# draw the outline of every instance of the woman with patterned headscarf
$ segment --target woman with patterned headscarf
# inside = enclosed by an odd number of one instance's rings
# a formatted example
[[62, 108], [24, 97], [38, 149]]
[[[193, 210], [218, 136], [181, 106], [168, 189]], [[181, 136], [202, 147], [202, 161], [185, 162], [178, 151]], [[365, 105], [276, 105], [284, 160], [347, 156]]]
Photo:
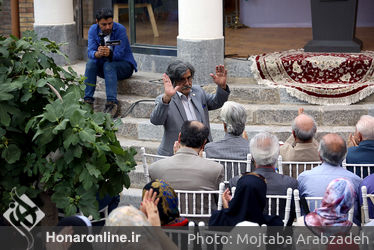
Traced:
[[159, 200], [158, 205], [157, 205], [159, 213], [162, 226], [186, 226], [188, 223], [188, 219], [180, 217], [178, 206], [178, 199], [177, 195], [172, 187], [165, 181], [160, 179], [153, 180], [144, 186], [143, 191], [143, 197], [147, 190], [153, 189], [153, 191], [157, 193], [156, 199], [157, 197]]
[[331, 181], [327, 187], [326, 191], [321, 203], [321, 207], [314, 210], [303, 217], [299, 217], [296, 223], [297, 226], [305, 225], [309, 227], [334, 226], [340, 226], [351, 227], [353, 223], [348, 220], [348, 214], [354, 203], [355, 198], [356, 194], [353, 186], [351, 182], [344, 178], [338, 178]]

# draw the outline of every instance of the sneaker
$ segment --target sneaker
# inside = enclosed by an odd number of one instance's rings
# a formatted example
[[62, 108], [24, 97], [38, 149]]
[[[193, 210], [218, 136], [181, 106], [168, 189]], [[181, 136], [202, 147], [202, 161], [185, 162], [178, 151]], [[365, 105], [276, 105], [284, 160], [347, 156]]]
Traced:
[[104, 113], [110, 113], [113, 118], [117, 118], [120, 114], [120, 104], [118, 103], [116, 103], [112, 101], [108, 101], [105, 105]]
[[94, 101], [91, 99], [85, 99], [84, 102], [90, 105], [93, 110], [94, 108]]

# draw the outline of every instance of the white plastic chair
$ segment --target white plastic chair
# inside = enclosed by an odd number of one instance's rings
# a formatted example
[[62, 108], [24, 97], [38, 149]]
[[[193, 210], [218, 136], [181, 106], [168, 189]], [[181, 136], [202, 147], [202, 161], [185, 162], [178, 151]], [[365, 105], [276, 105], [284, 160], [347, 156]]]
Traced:
[[[307, 170], [311, 170], [311, 169], [320, 165], [321, 163], [321, 161], [306, 162], [288, 161], [283, 161], [281, 156], [279, 156], [278, 161], [279, 174], [284, 174], [294, 178], [297, 179], [300, 173]], [[285, 168], [288, 167], [288, 173], [285, 173]], [[294, 176], [294, 172], [293, 169], [295, 169], [296, 175], [297, 176]], [[301, 167], [301, 172], [300, 170]]]
[[366, 186], [362, 186], [361, 189], [362, 194], [363, 208], [363, 217], [362, 222], [366, 224], [373, 220], [374, 219], [370, 219], [369, 215], [368, 202], [368, 198], [370, 199], [373, 204], [374, 204], [374, 194], [367, 194], [367, 188]]
[[[345, 158], [344, 161], [342, 163], [342, 167], [346, 169], [352, 167], [353, 169], [353, 173], [357, 174], [361, 179], [363, 179], [367, 176], [373, 173], [374, 173], [374, 171], [371, 171], [371, 167], [372, 168], [374, 169], [374, 164], [357, 164], [359, 163], [351, 164], [347, 164]], [[364, 176], [364, 169], [367, 169], [367, 172], [368, 174]], [[359, 171], [359, 174], [356, 173]]]
[[[180, 216], [185, 217], [210, 217], [213, 209], [212, 204], [214, 204], [215, 195], [218, 195], [218, 201], [217, 210], [222, 210], [222, 195], [224, 191], [225, 185], [224, 183], [219, 183], [219, 190], [209, 191], [203, 191], [181, 190], [175, 190], [178, 197], [178, 207], [180, 214]], [[198, 205], [197, 199], [201, 199]]]
[[163, 156], [159, 155], [151, 154], [145, 152], [145, 148], [143, 147], [141, 147], [141, 155], [143, 167], [144, 172], [144, 176], [145, 178], [147, 183], [149, 183], [151, 180], [149, 176], [148, 163], [148, 159], [152, 159], [152, 161], [150, 164], [156, 161], [157, 160], [168, 158], [170, 156]]
[[[286, 200], [285, 210], [284, 215], [284, 220], [283, 220], [285, 227], [290, 217], [291, 206], [292, 194], [292, 188], [288, 188], [287, 190], [287, 194], [285, 195], [266, 195], [266, 196], [268, 203], [268, 215], [280, 215], [279, 210], [280, 212], [280, 200]], [[272, 203], [275, 199], [275, 214], [271, 213], [273, 212], [273, 208]]]
[[224, 159], [210, 158], [206, 158], [206, 154], [204, 151], [202, 155], [205, 159], [218, 162], [224, 167], [224, 182], [227, 183], [232, 178], [237, 175], [240, 175], [242, 171], [241, 170], [242, 166], [246, 166], [246, 172], [250, 172], [251, 170], [251, 155], [247, 153], [247, 159], [245, 160], [238, 160]]
[[[324, 197], [305, 197], [305, 199], [309, 208], [311, 208], [311, 204], [313, 204], [313, 207], [314, 209], [309, 209], [311, 213], [316, 207], [317, 208], [318, 208], [323, 198]], [[295, 208], [296, 216], [298, 219], [301, 215], [300, 202], [299, 190], [297, 189], [294, 190], [294, 194]], [[348, 220], [352, 222], [353, 222], [354, 205], [353, 205], [348, 214]]]

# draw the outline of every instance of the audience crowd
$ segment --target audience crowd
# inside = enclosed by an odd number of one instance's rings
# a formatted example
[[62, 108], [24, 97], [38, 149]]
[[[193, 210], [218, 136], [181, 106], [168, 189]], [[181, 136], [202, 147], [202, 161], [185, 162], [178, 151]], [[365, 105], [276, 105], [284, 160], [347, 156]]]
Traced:
[[[361, 169], [350, 166], [344, 167], [344, 161], [348, 164], [374, 164], [374, 116], [363, 115], [357, 123], [355, 132], [348, 137], [347, 143], [341, 135], [333, 133], [323, 135], [318, 143], [316, 136], [317, 124], [313, 117], [304, 113], [303, 107], [299, 109], [298, 116], [292, 121], [292, 132], [284, 143], [280, 142], [276, 136], [268, 132], [261, 132], [255, 135], [249, 140], [245, 130], [247, 117], [245, 108], [238, 103], [226, 100], [230, 92], [226, 82], [227, 72], [222, 65], [216, 67], [216, 75], [210, 74], [217, 85], [216, 95], [208, 95], [200, 88], [191, 87], [194, 69], [190, 64], [179, 61], [170, 65], [167, 72], [163, 77], [165, 93], [158, 98], [151, 120], [153, 124], [164, 125], [165, 133], [158, 153], [167, 157], [152, 163], [149, 167], [149, 175], [152, 181], [144, 185], [140, 209], [131, 206], [119, 207], [113, 210], [106, 219], [106, 226], [185, 226], [191, 221], [198, 222], [198, 218], [184, 218], [180, 216], [180, 204], [186, 202], [208, 206], [211, 215], [206, 222], [211, 226], [234, 226], [240, 223], [273, 226], [293, 225], [318, 226], [342, 226], [363, 225], [361, 187], [366, 186], [368, 194], [374, 194], [374, 167]], [[208, 200], [191, 200], [191, 197], [179, 197], [174, 190], [207, 191], [217, 191], [225, 180], [226, 189], [221, 196]], [[223, 124], [224, 132], [223, 139], [213, 142], [210, 129], [207, 110], [221, 108], [220, 117]], [[287, 189], [299, 190], [302, 217], [296, 218], [298, 204], [292, 196], [289, 215], [286, 219], [287, 200], [271, 203], [267, 195], [287, 195]], [[174, 248], [173, 244], [163, 232], [155, 230], [150, 237], [160, 239], [156, 242], [148, 242], [156, 248]], [[249, 153], [251, 157], [251, 166], [222, 165], [216, 159], [239, 160], [247, 160]], [[307, 197], [322, 197], [320, 203], [306, 204]], [[368, 199], [370, 219], [374, 219], [374, 207], [372, 201]], [[205, 116], [199, 117], [200, 110], [193, 108], [201, 101]], [[67, 221], [84, 224], [86, 220], [77, 217]], [[294, 167], [295, 162], [305, 162], [308, 168]], [[171, 118], [183, 108], [187, 113], [181, 112], [181, 116], [176, 120]], [[311, 162], [322, 162], [314, 168]], [[226, 181], [225, 176], [235, 176]], [[283, 165], [281, 161], [294, 163]]]
[[[218, 190], [224, 175], [224, 166], [215, 161], [201, 157], [204, 150], [208, 158], [246, 160], [249, 152], [252, 158], [253, 171], [249, 172], [243, 169], [226, 183], [226, 189], [222, 195], [222, 210], [217, 203], [217, 199], [211, 199], [212, 212], [208, 224], [212, 226], [234, 226], [241, 222], [272, 226], [294, 225], [319, 226], [342, 226], [363, 225], [361, 208], [363, 201], [361, 195], [361, 187], [366, 185], [368, 194], [374, 194], [374, 174], [365, 169], [366, 177], [362, 180], [358, 173], [342, 167], [344, 159], [349, 163], [373, 163], [374, 127], [374, 118], [365, 114], [357, 123], [355, 133], [348, 137], [348, 151], [346, 141], [338, 134], [325, 134], [318, 143], [315, 137], [317, 126], [313, 118], [299, 109], [299, 114], [292, 123], [292, 133], [283, 146], [276, 136], [268, 132], [260, 132], [248, 141], [245, 132], [246, 115], [245, 110], [240, 104], [230, 101], [223, 105], [221, 113], [225, 134], [224, 139], [216, 142], [208, 142], [209, 128], [199, 121], [184, 121], [174, 146], [175, 155], [153, 162], [148, 169], [152, 180], [144, 186], [141, 205], [139, 209], [130, 206], [115, 208], [106, 220], [106, 225], [185, 226], [197, 218], [184, 218], [180, 216], [180, 202], [186, 202], [187, 198], [179, 200], [175, 190], [208, 191]], [[302, 216], [296, 219], [294, 198], [292, 198], [288, 222], [284, 221], [286, 202], [280, 202], [278, 215], [274, 215], [276, 210], [275, 203], [269, 206], [266, 195], [286, 195], [289, 188], [293, 190], [298, 189], [301, 200]], [[321, 161], [320, 165], [308, 170], [300, 169], [297, 179], [287, 175], [278, 172], [280, 154], [285, 161], [298, 161], [302, 162]], [[323, 197], [318, 205], [303, 202], [306, 197]], [[374, 207], [369, 199], [369, 217], [374, 219]], [[82, 218], [70, 218], [68, 221], [86, 223]], [[354, 211], [354, 217], [349, 219], [349, 210]], [[156, 232], [157, 236], [165, 239], [161, 232]], [[171, 243], [165, 240], [161, 245]]]

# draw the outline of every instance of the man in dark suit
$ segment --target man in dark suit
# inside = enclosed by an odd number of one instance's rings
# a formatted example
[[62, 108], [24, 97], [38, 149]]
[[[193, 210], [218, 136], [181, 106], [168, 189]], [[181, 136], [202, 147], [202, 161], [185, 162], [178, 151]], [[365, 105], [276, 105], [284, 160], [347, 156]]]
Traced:
[[[176, 61], [169, 65], [166, 72], [163, 76], [165, 93], [156, 98], [156, 105], [151, 115], [150, 120], [153, 125], [164, 125], [164, 133], [161, 144], [158, 149], [158, 154], [170, 156], [173, 155], [173, 148], [174, 142], [178, 139], [178, 135], [184, 121], [196, 120], [201, 122], [210, 129], [208, 111], [220, 108], [227, 101], [230, 91], [226, 83], [227, 73], [223, 65], [216, 66], [216, 74], [210, 74], [217, 86], [216, 94], [211, 94], [207, 93], [199, 86], [192, 86], [192, 81], [195, 71], [192, 65], [188, 63], [180, 61]], [[209, 132], [208, 140], [212, 142], [212, 138]]]
[[[348, 152], [346, 158], [346, 163], [351, 164], [374, 164], [374, 117], [367, 115], [363, 115], [357, 123], [356, 126], [356, 130], [354, 135], [350, 135], [348, 144], [349, 144]], [[363, 169], [363, 178], [369, 175], [367, 169]], [[361, 170], [356, 168], [356, 174], [361, 176]], [[353, 172], [353, 167], [346, 167], [349, 171]], [[374, 169], [372, 166], [370, 169], [371, 174], [374, 173]]]
[[[245, 108], [241, 104], [231, 101], [227, 101], [223, 106], [220, 113], [220, 118], [223, 122], [224, 132], [225, 130], [225, 135], [223, 139], [219, 141], [211, 142], [206, 145], [204, 149], [207, 158], [223, 159], [240, 160], [246, 160], [249, 153], [249, 144], [247, 136], [245, 132], [246, 119], [247, 117]], [[246, 171], [247, 164], [244, 163], [240, 165], [241, 171], [233, 173], [235, 176], [240, 174]], [[227, 167], [228, 172], [228, 176], [232, 176], [231, 169], [231, 163], [229, 163]]]
[[[267, 188], [267, 195], [287, 195], [287, 188], [298, 189], [298, 184], [297, 180], [291, 177], [284, 175], [279, 174], [275, 172], [276, 165], [279, 155], [279, 142], [277, 137], [267, 132], [261, 132], [253, 137], [250, 142], [250, 150], [256, 169], [254, 172], [261, 175], [266, 178]], [[286, 202], [286, 200], [282, 199], [279, 206], [279, 215], [283, 220]], [[290, 218], [288, 222], [292, 224], [292, 222], [295, 217], [294, 203], [292, 198], [291, 207], [291, 211]], [[270, 214], [275, 214], [275, 208], [276, 202], [272, 200], [272, 213]], [[236, 186], [235, 179], [230, 180], [230, 185]], [[263, 212], [267, 214], [268, 204]]]

